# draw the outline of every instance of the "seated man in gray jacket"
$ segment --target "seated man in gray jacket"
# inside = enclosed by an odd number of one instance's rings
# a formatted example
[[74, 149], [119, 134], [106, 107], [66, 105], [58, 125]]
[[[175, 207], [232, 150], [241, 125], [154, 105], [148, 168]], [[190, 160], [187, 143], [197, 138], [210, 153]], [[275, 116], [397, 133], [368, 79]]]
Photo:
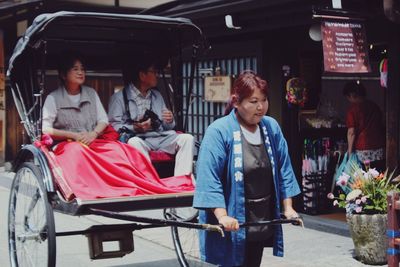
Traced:
[[[110, 99], [108, 117], [111, 124], [117, 131], [123, 127], [133, 131], [135, 136], [129, 139], [127, 143], [140, 150], [149, 159], [149, 151], [152, 150], [156, 151], [160, 150], [170, 154], [176, 154], [174, 174], [175, 176], [192, 174], [194, 139], [192, 135], [188, 134], [178, 134], [172, 130], [175, 126], [174, 117], [171, 111], [167, 109], [163, 98], [160, 92], [154, 89], [157, 85], [157, 73], [156, 64], [150, 59], [142, 59], [140, 62], [136, 61], [137, 65], [124, 70], [124, 77], [125, 87], [120, 91], [115, 93]], [[124, 105], [128, 102], [128, 106]]]

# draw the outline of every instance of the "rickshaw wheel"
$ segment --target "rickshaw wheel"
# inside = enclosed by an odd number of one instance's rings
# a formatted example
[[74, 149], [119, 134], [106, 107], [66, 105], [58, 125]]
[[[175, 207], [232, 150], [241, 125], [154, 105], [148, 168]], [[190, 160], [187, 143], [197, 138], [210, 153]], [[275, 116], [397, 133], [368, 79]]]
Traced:
[[43, 183], [41, 173], [37, 166], [29, 162], [25, 162], [18, 170], [13, 181], [10, 192], [8, 221], [9, 249], [10, 261], [12, 267], [39, 266], [46, 266], [51, 267], [55, 266], [56, 260], [56, 242], [54, 216], [52, 208], [48, 200], [47, 193]]
[[[175, 249], [180, 266], [184, 267], [191, 266], [203, 266], [201, 262], [199, 261], [200, 257], [199, 244], [198, 238], [199, 230], [197, 229], [172, 226], [171, 229], [172, 237]], [[198, 212], [196, 209], [189, 207], [185, 208], [170, 208], [164, 210], [164, 216], [166, 219], [187, 222], [191, 222], [198, 223]]]

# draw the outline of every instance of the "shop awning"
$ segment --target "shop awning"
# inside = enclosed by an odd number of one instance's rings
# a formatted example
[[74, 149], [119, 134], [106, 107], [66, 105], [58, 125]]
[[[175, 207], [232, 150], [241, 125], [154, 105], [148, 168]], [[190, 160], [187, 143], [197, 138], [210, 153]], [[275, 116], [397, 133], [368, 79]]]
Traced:
[[11, 0], [7, 0], [5, 1], [1, 1], [0, 4], [0, 21], [3, 20], [13, 17], [21, 16], [29, 13], [42, 7], [44, 1], [42, 0], [25, 0], [17, 1]]
[[305, 4], [305, 1], [293, 0], [270, 0], [266, 1], [252, 0], [231, 0], [233, 1], [219, 0], [191, 1], [180, 0], [168, 3], [152, 8], [143, 11], [142, 14], [149, 14], [173, 17], [187, 17], [194, 21], [201, 26], [207, 37], [219, 37], [222, 35], [230, 35], [238, 32], [231, 29], [227, 29], [225, 25], [225, 15], [232, 15], [234, 23], [241, 27], [240, 33], [251, 33], [263, 31], [310, 24], [312, 20], [312, 3]]
[[[330, 8], [326, 3], [318, 0], [232, 0], [206, 0], [202, 1], [188, 0], [178, 0], [148, 9], [141, 12], [143, 14], [148, 14], [172, 17], [185, 17], [190, 19], [202, 28], [203, 31], [208, 38], [220, 38], [227, 35], [263, 32], [276, 30], [281, 31], [284, 35], [284, 29], [305, 26], [314, 23], [313, 18], [314, 11]], [[377, 7], [364, 3], [360, 0], [342, 2], [343, 9], [332, 10], [339, 14], [342, 12], [348, 15], [366, 16]], [[228, 29], [225, 24], [225, 15], [231, 15], [235, 26], [240, 26], [241, 30]]]

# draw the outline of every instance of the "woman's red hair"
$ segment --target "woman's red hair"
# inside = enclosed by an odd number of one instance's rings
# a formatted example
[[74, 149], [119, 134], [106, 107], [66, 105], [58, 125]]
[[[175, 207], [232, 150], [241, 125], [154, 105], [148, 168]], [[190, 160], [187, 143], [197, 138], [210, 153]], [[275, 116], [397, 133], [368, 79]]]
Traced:
[[244, 99], [252, 95], [256, 89], [260, 89], [260, 90], [266, 97], [268, 89], [267, 82], [260, 77], [254, 72], [250, 70], [244, 70], [238, 77], [235, 81], [233, 85], [233, 91], [229, 101], [226, 106], [224, 114], [226, 115], [230, 113], [233, 108], [232, 96], [236, 94], [237, 100], [240, 103]]

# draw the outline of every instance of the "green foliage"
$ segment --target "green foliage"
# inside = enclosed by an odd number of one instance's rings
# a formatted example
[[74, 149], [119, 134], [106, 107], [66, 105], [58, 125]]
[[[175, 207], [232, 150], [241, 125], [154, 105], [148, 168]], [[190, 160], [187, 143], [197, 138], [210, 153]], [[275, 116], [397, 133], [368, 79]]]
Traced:
[[394, 190], [399, 190], [400, 176], [394, 177], [394, 171], [389, 174], [387, 169], [384, 173], [380, 173], [374, 169], [372, 169], [366, 164], [366, 171], [356, 164], [352, 164], [349, 170], [349, 173], [343, 173], [338, 180], [336, 184], [348, 189], [349, 194], [341, 194], [337, 197], [332, 194], [333, 193], [328, 194], [328, 198], [334, 199], [334, 204], [341, 208], [345, 208], [347, 213], [354, 214], [383, 214], [387, 212], [387, 192]]

